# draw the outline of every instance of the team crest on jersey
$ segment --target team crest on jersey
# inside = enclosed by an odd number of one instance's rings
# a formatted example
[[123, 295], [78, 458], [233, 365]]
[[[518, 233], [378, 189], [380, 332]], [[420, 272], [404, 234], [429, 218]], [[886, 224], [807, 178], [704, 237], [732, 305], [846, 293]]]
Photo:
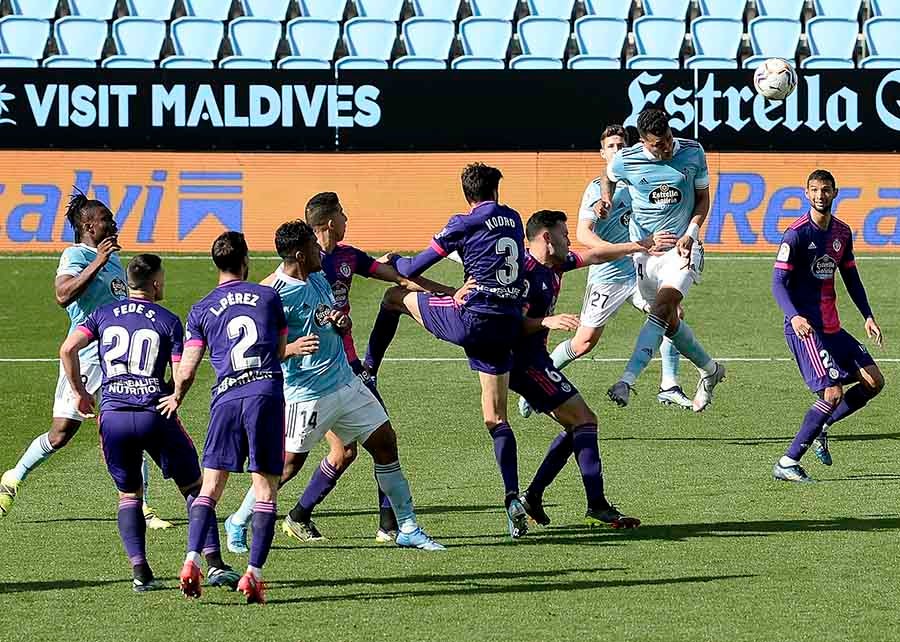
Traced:
[[649, 200], [652, 204], [666, 206], [680, 203], [682, 199], [682, 194], [677, 188], [667, 184], [663, 184], [649, 193]]
[[339, 268], [339, 271], [342, 276], [346, 278], [350, 278], [352, 271], [350, 265], [346, 263], [342, 263]]
[[839, 375], [840, 375], [839, 371], [835, 368], [830, 368], [828, 372], [829, 372], [829, 376], [832, 380], [836, 380], [839, 379]]
[[127, 297], [128, 292], [126, 283], [121, 279], [117, 277], [112, 280], [110, 284], [110, 289], [113, 296], [120, 299]]
[[630, 221], [631, 215], [631, 210], [624, 212], [620, 218], [620, 222], [623, 227], [628, 227]]
[[332, 287], [332, 292], [338, 307], [343, 307], [347, 304], [349, 297], [349, 290], [346, 284], [339, 282], [335, 282]]
[[841, 250], [842, 244], [840, 240], [835, 238], [832, 245], [835, 252], [839, 252]]
[[822, 280], [827, 280], [833, 278], [837, 268], [837, 264], [834, 258], [829, 255], [825, 255], [817, 258], [812, 265], [812, 273], [815, 278]]
[[329, 322], [328, 317], [332, 310], [332, 308], [325, 304], [319, 304], [316, 309], [314, 315], [314, 320], [316, 324], [320, 327], [326, 326]]

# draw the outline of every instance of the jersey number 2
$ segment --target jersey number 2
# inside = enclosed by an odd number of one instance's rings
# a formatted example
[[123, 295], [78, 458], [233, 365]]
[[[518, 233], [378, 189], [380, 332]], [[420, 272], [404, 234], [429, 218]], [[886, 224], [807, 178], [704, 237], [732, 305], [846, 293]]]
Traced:
[[495, 247], [495, 253], [505, 257], [504, 264], [496, 271], [496, 279], [500, 285], [506, 286], [512, 284], [517, 280], [519, 271], [518, 260], [519, 256], [518, 247], [516, 243], [512, 238], [504, 237], [497, 240]]
[[257, 343], [259, 337], [257, 327], [254, 321], [251, 317], [243, 315], [235, 317], [229, 321], [226, 328], [229, 339], [239, 339], [232, 349], [230, 355], [233, 370], [239, 371], [261, 367], [261, 359], [257, 356], [247, 356], [246, 352]]

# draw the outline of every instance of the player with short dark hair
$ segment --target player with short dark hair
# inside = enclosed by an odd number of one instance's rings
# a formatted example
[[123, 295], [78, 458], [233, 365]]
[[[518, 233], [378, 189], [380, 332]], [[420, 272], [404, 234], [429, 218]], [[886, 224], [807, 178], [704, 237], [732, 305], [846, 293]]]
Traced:
[[725, 367], [709, 356], [679, 312], [682, 301], [694, 283], [700, 282], [704, 262], [703, 247], [700, 241], [700, 227], [707, 217], [710, 201], [709, 189], [710, 179], [704, 151], [697, 141], [674, 137], [668, 122], [669, 116], [661, 109], [649, 108], [638, 114], [637, 125], [640, 143], [617, 152], [608, 166], [602, 189], [600, 211], [609, 211], [619, 182], [626, 185], [632, 200], [632, 216], [629, 224], [631, 240], [637, 240], [659, 231], [671, 232], [679, 237], [676, 247], [661, 256], [638, 255], [635, 259], [639, 292], [650, 307], [648, 316], [638, 336], [635, 348], [621, 378], [607, 390], [609, 398], [620, 406], [626, 406], [635, 382], [659, 349], [664, 336], [668, 337], [678, 352], [695, 364], [701, 375], [692, 404], [694, 412], [701, 412], [711, 403], [714, 389], [725, 377]]
[[[119, 492], [118, 528], [133, 571], [133, 588], [137, 593], [160, 588], [147, 561], [145, 535], [146, 521], [142, 513], [142, 462], [146, 451], [160, 467], [166, 478], [172, 478], [187, 501], [188, 512], [201, 487], [201, 475], [196, 449], [177, 417], [165, 418], [155, 409], [160, 399], [172, 390], [165, 377], [168, 366], [175, 372], [183, 350], [183, 327], [178, 317], [157, 303], [164, 297], [165, 277], [160, 256], [140, 253], [130, 261], [127, 270], [129, 292], [126, 300], [104, 305], [88, 315], [68, 337], [60, 349], [61, 362], [69, 383], [76, 395], [79, 409], [85, 414], [93, 413], [94, 397], [83, 384], [79, 352], [97, 342], [103, 375], [99, 420], [101, 443], [107, 468]], [[205, 539], [203, 551], [208, 567], [208, 579], [211, 585], [236, 588], [239, 577], [221, 558], [218, 529], [211, 527]]]
[[519, 490], [516, 441], [508, 422], [507, 400], [513, 346], [521, 331], [521, 305], [524, 283], [524, 232], [521, 218], [516, 211], [498, 203], [501, 170], [478, 162], [465, 166], [461, 178], [462, 189], [470, 208], [469, 213], [451, 217], [447, 224], [433, 239], [429, 248], [411, 258], [393, 258], [394, 265], [403, 276], [415, 277], [455, 251], [461, 257], [466, 274], [478, 284], [461, 306], [451, 296], [431, 296], [393, 287], [386, 292], [380, 313], [371, 333], [365, 364], [375, 374], [397, 329], [398, 314], [407, 314], [437, 338], [463, 347], [471, 368], [479, 373], [484, 421], [494, 443], [495, 456], [503, 479], [509, 532], [514, 539], [527, 533], [527, 516], [519, 498]]
[[[809, 389], [819, 397], [807, 412], [799, 430], [785, 454], [774, 466], [773, 475], [777, 481], [812, 482], [799, 460], [814, 442], [817, 457], [826, 465], [832, 464], [827, 438], [827, 428], [862, 408], [881, 391], [884, 385], [883, 375], [864, 345], [842, 328], [836, 307], [835, 272], [840, 273], [851, 299], [863, 317], [866, 334], [880, 348], [883, 344], [883, 334], [875, 319], [857, 268], [853, 251], [853, 235], [849, 226], [834, 216], [831, 209], [838, 192], [833, 174], [818, 168], [808, 176], [805, 195], [810, 205], [810, 211], [792, 223], [784, 233], [774, 266], [772, 287], [773, 295], [784, 314], [785, 338]], [[844, 385], [855, 384], [844, 392]]]
[[[124, 299], [127, 294], [126, 277], [119, 258], [118, 228], [112, 213], [102, 201], [87, 198], [82, 192], [77, 192], [70, 197], [65, 216], [73, 231], [75, 244], [65, 249], [61, 255], [54, 285], [56, 302], [67, 311], [70, 320], [69, 335], [73, 333], [89, 314], [103, 305]], [[51, 429], [33, 440], [14, 468], [6, 471], [0, 477], [0, 517], [5, 516], [11, 509], [20, 486], [29, 473], [70, 442], [86, 417], [78, 410], [76, 396], [61, 366], [56, 388]], [[82, 366], [81, 375], [86, 389], [94, 395], [101, 387], [102, 373], [96, 344], [89, 344], [80, 356]], [[142, 509], [148, 527], [154, 529], [170, 528], [173, 524], [159, 518], [148, 505], [149, 469], [145, 462], [142, 469], [144, 484]]]
[[188, 318], [185, 347], [181, 363], [175, 374], [174, 392], [160, 401], [159, 410], [170, 417], [181, 404], [191, 387], [207, 346], [217, 382], [212, 391], [209, 426], [203, 453], [203, 482], [200, 494], [191, 506], [186, 559], [180, 575], [181, 590], [188, 597], [200, 597], [200, 552], [208, 530], [216, 527], [215, 508], [231, 472], [242, 472], [247, 460], [257, 498], [252, 520], [254, 534], [248, 567], [237, 588], [246, 595], [248, 603], [264, 603], [265, 587], [261, 575], [274, 536], [278, 482], [284, 465], [284, 407], [283, 380], [280, 362], [285, 354], [287, 326], [280, 298], [271, 288], [246, 281], [249, 271], [249, 251], [242, 233], [228, 230], [213, 242], [211, 254], [219, 272], [217, 287], [191, 308]]

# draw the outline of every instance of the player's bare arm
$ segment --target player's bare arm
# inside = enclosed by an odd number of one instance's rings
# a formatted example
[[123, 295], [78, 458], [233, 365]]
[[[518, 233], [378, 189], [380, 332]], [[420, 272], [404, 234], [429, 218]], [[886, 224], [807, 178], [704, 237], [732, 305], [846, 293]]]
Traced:
[[678, 239], [675, 235], [670, 232], [661, 231], [636, 242], [612, 243], [598, 239], [599, 243], [581, 254], [582, 261], [585, 266], [600, 264], [616, 260], [625, 256], [638, 253], [662, 254], [674, 246]]
[[[392, 255], [388, 254], [383, 257], [379, 258], [371, 275], [375, 278], [387, 282], [396, 284], [412, 292], [428, 292], [452, 296], [456, 293], [456, 288], [436, 282], [421, 276], [413, 278], [408, 278], [403, 276], [391, 265], [387, 262]], [[387, 259], [387, 261], [382, 261], [382, 259]]]
[[199, 365], [205, 353], [205, 346], [185, 346], [179, 366], [174, 374], [174, 390], [172, 394], [162, 398], [156, 408], [167, 418], [174, 416], [194, 382]]
[[530, 318], [526, 316], [523, 321], [523, 333], [526, 335], [531, 335], [546, 329], [573, 332], [577, 330], [580, 324], [580, 319], [578, 315], [564, 313], [540, 318]]
[[685, 234], [676, 242], [676, 247], [680, 256], [689, 259], [692, 246], [694, 242], [700, 238], [700, 229], [707, 217], [710, 205], [710, 198], [709, 187], [704, 188], [695, 188], [695, 206], [691, 217], [691, 221]]
[[94, 278], [107, 263], [113, 253], [121, 250], [116, 237], [112, 236], [101, 241], [98, 245], [96, 258], [76, 276], [68, 275], [60, 275], [55, 280], [55, 297], [58, 304], [62, 307], [66, 307], [81, 296]]
[[346, 314], [339, 310], [332, 310], [328, 317], [328, 320], [339, 334], [343, 336], [352, 331], [352, 319]]
[[282, 361], [298, 356], [303, 356], [313, 354], [319, 349], [319, 335], [311, 334], [300, 337], [294, 341], [286, 344]]
[[59, 355], [70, 386], [78, 397], [78, 410], [85, 415], [89, 415], [93, 413], [94, 398], [86, 389], [82, 380], [79, 355], [79, 351], [91, 344], [91, 339], [82, 332], [77, 330], [69, 335], [61, 346]]

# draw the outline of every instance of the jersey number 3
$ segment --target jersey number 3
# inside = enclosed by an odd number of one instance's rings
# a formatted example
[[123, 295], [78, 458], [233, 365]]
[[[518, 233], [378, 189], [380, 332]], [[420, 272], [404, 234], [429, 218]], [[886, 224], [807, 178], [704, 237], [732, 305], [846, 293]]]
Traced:
[[507, 286], [515, 282], [518, 278], [519, 267], [518, 263], [519, 255], [518, 247], [516, 243], [512, 238], [504, 237], [497, 240], [495, 247], [495, 253], [505, 257], [504, 264], [496, 271], [496, 279], [500, 285]]

